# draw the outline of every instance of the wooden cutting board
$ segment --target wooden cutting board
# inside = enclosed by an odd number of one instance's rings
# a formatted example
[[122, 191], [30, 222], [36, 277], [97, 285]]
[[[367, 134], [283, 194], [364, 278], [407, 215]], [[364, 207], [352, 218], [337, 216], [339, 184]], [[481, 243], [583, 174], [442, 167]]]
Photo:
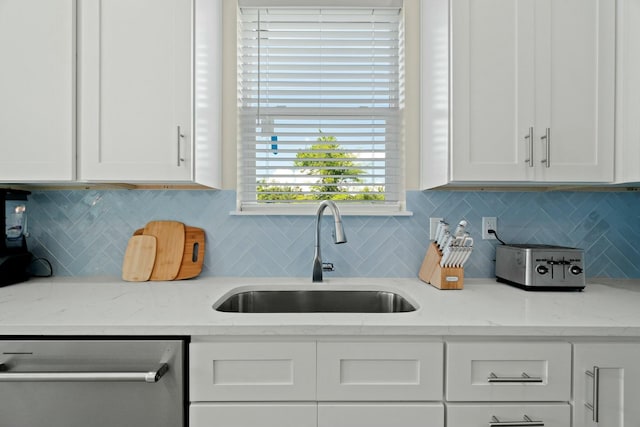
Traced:
[[185, 226], [185, 245], [184, 252], [179, 272], [175, 279], [177, 280], [184, 279], [189, 279], [198, 276], [202, 270], [204, 260], [205, 244], [205, 231], [200, 228]]
[[135, 235], [130, 238], [125, 253], [122, 269], [122, 279], [126, 281], [147, 281], [150, 277], [155, 263], [157, 242], [155, 236]]
[[185, 238], [185, 228], [183, 223], [175, 221], [151, 221], [145, 226], [143, 235], [155, 236], [157, 242], [155, 262], [150, 278], [150, 280], [158, 281], [173, 280], [177, 277], [181, 264], [184, 252]]

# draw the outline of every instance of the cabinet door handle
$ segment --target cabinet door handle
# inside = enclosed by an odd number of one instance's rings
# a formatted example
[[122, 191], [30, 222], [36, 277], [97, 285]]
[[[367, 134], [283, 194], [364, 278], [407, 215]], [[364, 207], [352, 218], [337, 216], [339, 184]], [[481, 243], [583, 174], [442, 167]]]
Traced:
[[525, 373], [524, 373], [519, 377], [500, 377], [496, 376], [492, 371], [487, 379], [488, 383], [542, 383], [543, 379], [540, 377], [532, 377]]
[[182, 139], [186, 136], [182, 133], [181, 128], [181, 126], [177, 126], [177, 166], [180, 167], [182, 161], [183, 163], [185, 159], [181, 156], [181, 143]]
[[492, 418], [488, 425], [491, 427], [516, 427], [523, 426], [532, 427], [536, 426], [540, 427], [544, 426], [544, 422], [540, 421], [532, 420], [529, 416], [525, 415], [524, 416], [522, 421], [500, 421], [496, 416], [492, 416]]
[[600, 367], [594, 366], [592, 371], [586, 371], [585, 374], [593, 379], [593, 399], [592, 403], [585, 402], [585, 406], [592, 411], [592, 418], [593, 422], [598, 423], [599, 421], [599, 391], [600, 371]]
[[545, 144], [546, 158], [542, 160], [541, 159], [541, 163], [545, 164], [545, 167], [548, 168], [550, 167], [550, 128], [546, 128], [545, 136], [544, 134], [541, 138], [541, 139]]
[[529, 157], [525, 160], [529, 165], [529, 167], [534, 167], [534, 162], [533, 157], [534, 159], [533, 146], [533, 127], [530, 127], [529, 130], [528, 135], [525, 135], [525, 140], [528, 140], [528, 147]]

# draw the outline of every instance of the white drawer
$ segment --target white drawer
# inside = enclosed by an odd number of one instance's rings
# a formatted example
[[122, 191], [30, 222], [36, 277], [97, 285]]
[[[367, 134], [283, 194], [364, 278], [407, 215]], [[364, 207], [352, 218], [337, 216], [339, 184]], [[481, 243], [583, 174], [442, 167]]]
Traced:
[[452, 401], [569, 401], [571, 389], [571, 345], [567, 343], [545, 342], [484, 342], [462, 343], [447, 343], [446, 400]]
[[290, 403], [248, 404], [244, 403], [232, 404], [199, 403], [190, 405], [189, 416], [189, 427], [313, 427], [317, 427], [317, 403]]
[[190, 348], [190, 401], [276, 401], [280, 400], [297, 401], [316, 401], [316, 342], [230, 342], [228, 343], [191, 343]]
[[570, 427], [570, 404], [459, 404], [448, 404], [447, 409], [447, 427], [487, 427], [513, 425], [525, 426], [564, 427]]
[[443, 390], [443, 344], [438, 342], [429, 343], [421, 342], [388, 342], [384, 343], [364, 342], [355, 343], [345, 342], [319, 342], [317, 350], [318, 378], [318, 401], [343, 401], [348, 400], [367, 401], [437, 401], [442, 400]]
[[318, 427], [395, 427], [399, 426], [406, 427], [444, 427], [444, 407], [442, 403], [342, 403], [328, 404], [318, 403]]

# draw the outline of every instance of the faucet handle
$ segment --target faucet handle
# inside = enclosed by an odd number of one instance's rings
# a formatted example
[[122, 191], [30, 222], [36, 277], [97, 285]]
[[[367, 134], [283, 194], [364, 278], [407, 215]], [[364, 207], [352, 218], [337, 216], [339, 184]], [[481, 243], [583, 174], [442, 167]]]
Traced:
[[335, 268], [333, 263], [322, 263], [322, 270], [325, 271], [335, 271]]

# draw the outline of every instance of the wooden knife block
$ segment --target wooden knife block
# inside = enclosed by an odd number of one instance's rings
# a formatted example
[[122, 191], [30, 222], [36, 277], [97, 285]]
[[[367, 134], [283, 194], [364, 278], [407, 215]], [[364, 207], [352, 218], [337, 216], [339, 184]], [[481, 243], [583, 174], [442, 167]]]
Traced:
[[447, 290], [456, 289], [463, 289], [464, 281], [464, 268], [460, 267], [441, 267], [440, 262], [442, 258], [442, 254], [435, 243], [432, 242], [429, 247], [424, 259], [418, 275], [421, 280], [439, 289]]

